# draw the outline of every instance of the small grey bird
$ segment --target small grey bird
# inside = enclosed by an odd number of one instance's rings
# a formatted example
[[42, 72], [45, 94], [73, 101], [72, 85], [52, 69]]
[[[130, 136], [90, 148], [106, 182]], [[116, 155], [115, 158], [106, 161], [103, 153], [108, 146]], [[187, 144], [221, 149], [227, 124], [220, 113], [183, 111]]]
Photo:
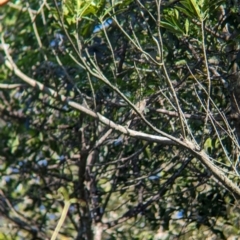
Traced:
[[[146, 99], [141, 99], [143, 100], [138, 101], [135, 105], [137, 108], [139, 112], [139, 113], [144, 114], [144, 110], [146, 109], [146, 105], [147, 103]], [[135, 111], [135, 110], [132, 109], [130, 112], [129, 116], [127, 117], [131, 119], [127, 122], [126, 126], [127, 124], [127, 127], [129, 127], [135, 116], [136, 118], [137, 114]]]

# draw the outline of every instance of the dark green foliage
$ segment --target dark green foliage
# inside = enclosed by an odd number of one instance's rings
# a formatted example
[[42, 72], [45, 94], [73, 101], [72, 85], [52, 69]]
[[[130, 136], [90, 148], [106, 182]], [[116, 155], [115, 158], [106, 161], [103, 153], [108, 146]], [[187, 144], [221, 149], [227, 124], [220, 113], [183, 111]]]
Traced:
[[[141, 114], [157, 129], [181, 141], [188, 139], [196, 143], [214, 165], [218, 167], [227, 178], [237, 185], [239, 181], [238, 138], [240, 134], [237, 115], [238, 100], [236, 73], [233, 69], [238, 64], [239, 20], [237, 7], [223, 1], [161, 1], [161, 7], [154, 1], [77, 1], [47, 1], [43, 5], [38, 1], [31, 0], [21, 3], [14, 1], [0, 10], [2, 39], [0, 50], [0, 58], [5, 58], [0, 68], [0, 239], [50, 239], [67, 201], [72, 202], [59, 233], [60, 239], [94, 239], [132, 239], [206, 239], [210, 236], [220, 239], [239, 236], [239, 209], [235, 195], [213, 177], [213, 173], [196, 157], [192, 151], [177, 144], [160, 143], [154, 140], [131, 137], [118, 132], [106, 125], [75, 108], [71, 108], [67, 103], [73, 101], [129, 129], [159, 137], [158, 133], [138, 115], [133, 110], [125, 97], [139, 108], [138, 103], [145, 98], [146, 104]], [[59, 101], [59, 96], [51, 97], [39, 88], [33, 88], [18, 77], [7, 67], [6, 50], [23, 73], [66, 97], [66, 101]], [[102, 29], [95, 29], [108, 20], [112, 20]], [[179, 107], [182, 113], [183, 128], [180, 121]], [[4, 51], [4, 42], [10, 46]], [[8, 89], [5, 84], [13, 87]]]

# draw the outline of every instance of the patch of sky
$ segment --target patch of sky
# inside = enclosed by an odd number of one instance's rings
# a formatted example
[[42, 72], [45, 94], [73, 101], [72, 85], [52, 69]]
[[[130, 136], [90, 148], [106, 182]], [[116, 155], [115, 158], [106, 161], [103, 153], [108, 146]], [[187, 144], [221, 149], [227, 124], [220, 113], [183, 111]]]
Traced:
[[107, 28], [112, 24], [113, 20], [112, 19], [108, 19], [106, 20], [101, 24], [97, 25], [96, 25], [93, 31], [93, 33], [96, 33], [100, 31], [104, 28]]

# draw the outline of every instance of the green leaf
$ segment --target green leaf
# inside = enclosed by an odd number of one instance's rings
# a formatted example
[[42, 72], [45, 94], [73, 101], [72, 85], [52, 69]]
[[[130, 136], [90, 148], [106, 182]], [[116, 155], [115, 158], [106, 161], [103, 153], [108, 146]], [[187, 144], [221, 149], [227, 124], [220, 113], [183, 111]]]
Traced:
[[211, 152], [213, 147], [212, 140], [213, 139], [209, 138], [205, 141], [204, 146], [204, 148], [206, 152], [210, 153]]
[[189, 21], [186, 17], [185, 23], [185, 27], [186, 35], [188, 35], [189, 31]]
[[184, 32], [175, 25], [171, 24], [167, 22], [161, 21], [160, 26], [165, 28], [169, 30], [171, 32], [177, 34], [183, 34]]
[[187, 63], [185, 59], [182, 59], [177, 61], [176, 60], [175, 65], [179, 66], [180, 65], [186, 65], [186, 63]]
[[64, 200], [69, 200], [69, 193], [67, 188], [63, 186], [62, 186], [57, 190], [58, 192], [58, 193], [62, 195]]
[[201, 21], [203, 21], [207, 14], [209, 9], [209, 4], [206, 4], [208, 3], [204, 1], [188, 0], [183, 0], [185, 1], [180, 1], [183, 7], [179, 6], [175, 7], [178, 9], [190, 18], [196, 18], [200, 20]]
[[176, 6], [177, 9], [179, 9], [179, 11], [183, 13], [190, 18], [194, 17], [194, 15], [186, 9], [179, 6]]
[[18, 134], [12, 142], [11, 147], [11, 153], [15, 153], [15, 152], [17, 149], [19, 145], [19, 139]]
[[199, 19], [202, 19], [202, 16], [201, 11], [198, 4], [197, 4], [196, 0], [190, 0], [193, 8]]

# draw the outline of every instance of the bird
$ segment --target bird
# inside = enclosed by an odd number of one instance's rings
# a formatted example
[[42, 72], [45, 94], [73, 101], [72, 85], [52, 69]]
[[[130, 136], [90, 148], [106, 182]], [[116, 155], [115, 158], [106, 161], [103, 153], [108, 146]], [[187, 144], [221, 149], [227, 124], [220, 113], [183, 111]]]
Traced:
[[[125, 120], [123, 122], [126, 120], [127, 120], [126, 125], [125, 123], [126, 128], [129, 128], [134, 121], [137, 116], [137, 112], [136, 114], [135, 110], [131, 109], [129, 113], [124, 117]], [[144, 114], [146, 109], [147, 101], [146, 99], [143, 99], [139, 101], [135, 104], [135, 106], [140, 114]], [[122, 133], [118, 138], [113, 141], [112, 142], [113, 146], [118, 146], [122, 144], [125, 138], [125, 137]]]
[[[146, 107], [146, 103], [147, 103], [146, 99], [143, 99], [139, 101], [134, 105], [138, 108], [137, 109], [140, 114], [144, 114]], [[137, 112], [136, 114], [135, 110], [132, 109], [130, 112], [130, 114], [128, 116], [129, 120], [130, 119], [127, 123], [127, 127], [129, 127], [134, 118], [137, 116]]]

